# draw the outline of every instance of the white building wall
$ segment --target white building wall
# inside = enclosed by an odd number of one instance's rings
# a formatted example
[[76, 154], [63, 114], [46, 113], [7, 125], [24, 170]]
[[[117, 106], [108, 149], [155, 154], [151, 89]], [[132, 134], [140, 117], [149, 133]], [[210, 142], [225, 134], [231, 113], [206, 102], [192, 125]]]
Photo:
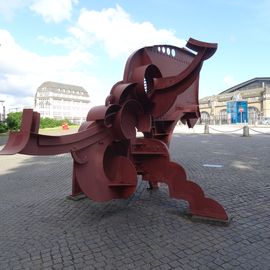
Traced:
[[48, 117], [58, 119], [67, 119], [75, 123], [79, 124], [85, 121], [88, 112], [91, 106], [90, 99], [88, 94], [86, 90], [81, 87], [77, 86], [62, 84], [51, 82], [45, 82], [38, 88], [35, 99], [35, 110], [39, 111], [42, 117]]

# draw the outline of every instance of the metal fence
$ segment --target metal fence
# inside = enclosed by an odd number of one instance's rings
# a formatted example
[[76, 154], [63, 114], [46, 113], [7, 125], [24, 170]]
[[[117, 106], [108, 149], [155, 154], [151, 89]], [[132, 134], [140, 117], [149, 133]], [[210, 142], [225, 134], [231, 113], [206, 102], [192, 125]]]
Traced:
[[[224, 125], [231, 124], [230, 120], [227, 117], [227, 115], [216, 115], [218, 116], [213, 116], [206, 118], [207, 117], [201, 118], [199, 119], [198, 124], [202, 124], [217, 125]], [[264, 117], [256, 114], [249, 114], [248, 121], [248, 123], [241, 123], [244, 124], [255, 125], [262, 124], [263, 118]]]

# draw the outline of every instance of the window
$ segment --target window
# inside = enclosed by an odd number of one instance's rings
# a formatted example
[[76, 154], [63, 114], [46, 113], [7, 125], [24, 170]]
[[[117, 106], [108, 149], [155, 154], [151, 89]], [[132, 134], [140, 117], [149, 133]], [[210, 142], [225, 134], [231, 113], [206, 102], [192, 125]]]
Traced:
[[249, 124], [256, 124], [258, 120], [260, 114], [259, 110], [255, 107], [251, 107], [253, 106], [249, 107], [248, 108], [248, 120]]
[[201, 111], [201, 123], [204, 124], [205, 122], [205, 124], [209, 123], [210, 119], [210, 116], [208, 112], [203, 111], [202, 113]]
[[224, 109], [220, 111], [219, 115], [220, 119], [220, 123], [222, 124], [226, 124], [227, 122], [227, 111], [228, 110]]

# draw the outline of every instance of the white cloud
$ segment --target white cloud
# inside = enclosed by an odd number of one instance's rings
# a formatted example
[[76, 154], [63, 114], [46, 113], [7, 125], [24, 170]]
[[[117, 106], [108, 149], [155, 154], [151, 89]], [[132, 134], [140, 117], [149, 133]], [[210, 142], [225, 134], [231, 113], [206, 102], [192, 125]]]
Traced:
[[79, 17], [78, 22], [76, 27], [73, 27], [71, 33], [78, 38], [88, 36], [88, 39], [92, 41], [92, 43], [101, 43], [110, 57], [115, 58], [121, 56], [126, 56], [135, 50], [145, 46], [162, 43], [170, 44], [182, 47], [186, 42], [176, 37], [174, 32], [170, 30], [155, 28], [153, 24], [149, 22], [143, 22], [139, 23], [132, 21], [129, 14], [118, 5], [114, 8], [109, 8], [98, 11], [82, 9]]
[[[75, 49], [70, 51], [69, 54], [62, 56], [41, 56], [35, 53], [26, 50], [20, 47], [8, 31], [0, 29], [0, 42], [1, 46], [0, 53], [0, 99], [5, 100], [8, 105], [12, 105], [24, 102], [26, 106], [30, 106], [33, 104], [35, 92], [38, 86], [43, 82], [48, 80], [83, 86], [87, 90], [99, 87], [103, 85], [98, 79], [93, 77], [85, 71], [81, 71], [81, 67], [83, 64], [88, 65], [91, 63], [92, 56], [88, 52]], [[32, 100], [32, 104], [28, 102]]]
[[64, 20], [70, 20], [73, 6], [74, 4], [78, 3], [78, 0], [36, 0], [30, 7], [31, 10], [42, 16], [45, 21], [47, 22], [51, 22], [58, 23]]
[[66, 37], [50, 37], [40, 36], [39, 39], [46, 43], [57, 45], [63, 45], [67, 48], [79, 48], [88, 49], [95, 46], [107, 54], [114, 59], [120, 57], [127, 57], [134, 51], [142, 47], [162, 43], [183, 47], [187, 42], [176, 37], [173, 31], [165, 29], [158, 29], [151, 23], [146, 21], [140, 23], [132, 21], [130, 15], [117, 4], [116, 8], [110, 8], [99, 11], [82, 9], [76, 25], [70, 27], [68, 31], [70, 35]]
[[[69, 49], [92, 52], [94, 55], [95, 66], [89, 64], [87, 68], [94, 70], [102, 70], [97, 80], [103, 82], [103, 87], [96, 87], [93, 98], [99, 102], [97, 104], [103, 103], [106, 96], [109, 92], [112, 85], [121, 79], [122, 69], [125, 61], [132, 52], [142, 47], [157, 44], [170, 44], [181, 47], [187, 42], [176, 37], [173, 31], [165, 29], [157, 29], [151, 22], [133, 22], [129, 14], [118, 5], [115, 8], [110, 8], [99, 11], [82, 9], [78, 19], [76, 25], [71, 25], [68, 31], [70, 36], [62, 37], [50, 37], [40, 36], [39, 39], [46, 43], [63, 46]], [[120, 70], [120, 77], [111, 78], [110, 70]], [[111, 59], [106, 59], [106, 55], [109, 55]], [[104, 79], [104, 72], [108, 75]], [[101, 67], [101, 62], [106, 65]], [[121, 61], [121, 67], [118, 66]], [[102, 89], [101, 91], [96, 89]]]
[[58, 23], [64, 20], [70, 20], [71, 18], [73, 6], [77, 4], [79, 0], [0, 0], [0, 13], [6, 20], [11, 20], [15, 14], [16, 11], [23, 8], [28, 8], [39, 15], [42, 16], [45, 22], [51, 22]]
[[[89, 10], [82, 9], [76, 24], [71, 26], [68, 30], [69, 35], [62, 37], [50, 37], [40, 36], [38, 41], [52, 44], [56, 46], [64, 46], [69, 50], [66, 55], [58, 55], [42, 56], [36, 53], [21, 47], [8, 31], [0, 29], [0, 75], [0, 99], [4, 99], [11, 105], [25, 102], [25, 105], [29, 106], [32, 99], [32, 104], [37, 87], [45, 81], [55, 81], [70, 84], [80, 85], [90, 92], [90, 96], [95, 106], [103, 103], [113, 84], [120, 80], [124, 61], [133, 51], [145, 46], [149, 46], [155, 44], [170, 44], [182, 47], [186, 42], [176, 37], [174, 31], [163, 29], [157, 29], [151, 22], [134, 22], [128, 13], [119, 6], [115, 8], [110, 8], [99, 11]], [[42, 15], [46, 17], [52, 7], [52, 3], [58, 3], [58, 1], [47, 0], [43, 10], [42, 7], [46, 1], [40, 0], [30, 8], [34, 9]], [[64, 13], [57, 19], [56, 13], [52, 13], [46, 20], [56, 21], [69, 18], [72, 5], [75, 1], [69, 0], [67, 7], [68, 12]], [[107, 54], [114, 60], [105, 59]], [[118, 71], [122, 70], [119, 76], [114, 77]], [[94, 76], [94, 72], [101, 74]], [[104, 78], [104, 73], [107, 74]]]
[[45, 44], [58, 45], [63, 46], [66, 48], [71, 49], [78, 48], [86, 50], [87, 49], [93, 44], [90, 39], [88, 35], [79, 29], [78, 28], [70, 27], [72, 28], [68, 29], [70, 36], [62, 37], [58, 37], [56, 36], [52, 37], [48, 37], [41, 35], [37, 38]]
[[0, 3], [0, 15], [2, 15], [5, 19], [9, 20], [13, 18], [15, 11], [23, 7], [27, 6], [29, 0], [1, 0]]

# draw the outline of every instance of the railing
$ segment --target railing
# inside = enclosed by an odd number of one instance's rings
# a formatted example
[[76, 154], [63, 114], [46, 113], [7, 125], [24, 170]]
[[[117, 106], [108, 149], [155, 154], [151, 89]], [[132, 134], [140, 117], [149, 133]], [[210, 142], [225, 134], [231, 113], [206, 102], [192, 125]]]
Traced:
[[[231, 124], [230, 120], [228, 119], [227, 115], [215, 115], [217, 116], [213, 116], [205, 118], [201, 118], [199, 121], [200, 124], [219, 125], [224, 125]], [[245, 124], [253, 125], [257, 125], [262, 123], [264, 118], [262, 115], [253, 114], [249, 113], [248, 118], [248, 123]]]
[[207, 124], [203, 125], [198, 124], [193, 127], [195, 128], [189, 129], [187, 126], [180, 124], [175, 127], [174, 132], [175, 133], [183, 133], [204, 134], [240, 134], [245, 137], [253, 135], [270, 135], [270, 126], [261, 126], [239, 125], [240, 124], [233, 125], [221, 125], [223, 126], [211, 125]]
[[208, 134], [211, 132], [208, 130], [212, 130], [221, 133], [235, 133], [241, 130], [243, 130], [243, 136], [246, 137], [250, 136], [250, 130], [260, 135], [270, 135], [270, 132], [263, 132], [250, 127], [246, 125], [240, 128], [234, 130], [230, 130], [224, 131], [226, 130], [221, 130], [211, 127], [210, 126], [206, 124], [204, 128], [204, 134]]

